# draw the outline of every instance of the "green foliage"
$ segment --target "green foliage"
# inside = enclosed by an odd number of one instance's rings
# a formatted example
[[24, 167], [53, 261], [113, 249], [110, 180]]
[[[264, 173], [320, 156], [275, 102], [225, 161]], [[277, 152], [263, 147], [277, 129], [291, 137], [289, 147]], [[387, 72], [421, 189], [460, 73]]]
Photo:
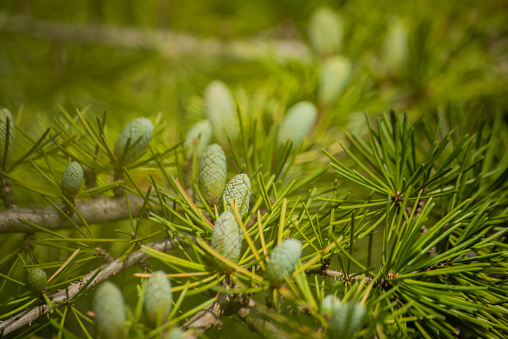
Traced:
[[[323, 1], [231, 1], [79, 2], [71, 5], [59, 0], [50, 3], [5, 1], [0, 4], [0, 105], [0, 144], [2, 163], [0, 174], [0, 231], [4, 240], [0, 253], [0, 336], [169, 338], [191, 336], [406, 338], [508, 337], [506, 244], [508, 156], [506, 45], [506, 15], [496, 2], [442, 2], [342, 1], [328, 5]], [[51, 277], [33, 287], [25, 273], [45, 270]]]

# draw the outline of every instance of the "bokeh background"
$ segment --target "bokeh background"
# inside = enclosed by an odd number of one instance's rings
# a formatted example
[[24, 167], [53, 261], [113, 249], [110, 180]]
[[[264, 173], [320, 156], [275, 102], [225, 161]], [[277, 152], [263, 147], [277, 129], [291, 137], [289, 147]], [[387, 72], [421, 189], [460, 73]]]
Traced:
[[[321, 63], [330, 56], [316, 51], [310, 43], [309, 30], [314, 12], [325, 5], [341, 19], [343, 33], [341, 46], [331, 53], [351, 59], [353, 70], [348, 87], [339, 98], [326, 108], [330, 119], [340, 124], [355, 112], [378, 113], [391, 107], [418, 117], [450, 101], [471, 104], [474, 114], [486, 114], [493, 109], [506, 109], [508, 76], [508, 4], [503, 0], [480, 1], [398, 1], [382, 0], [341, 1], [265, 0], [256, 1], [200, 0], [109, 0], [55, 0], [51, 1], [3, 0], [0, 4], [0, 104], [15, 112], [23, 110], [24, 116], [57, 114], [62, 106], [70, 112], [86, 106], [99, 113], [105, 110], [123, 122], [133, 115], [153, 115], [161, 111], [165, 119], [189, 125], [201, 115], [201, 97], [206, 84], [217, 78], [231, 86], [239, 103], [245, 98], [252, 110], [264, 110], [279, 122], [286, 107], [300, 100], [316, 101]], [[180, 125], [172, 124], [177, 132]]]
[[[280, 122], [287, 108], [299, 101], [308, 100], [318, 105], [319, 121], [313, 134], [317, 146], [301, 158], [303, 163], [316, 155], [322, 157], [321, 146], [333, 153], [344, 131], [365, 130], [363, 111], [376, 115], [393, 107], [398, 112], [407, 112], [414, 122], [444, 113], [448, 105], [458, 106], [474, 119], [508, 111], [508, 2], [501, 0], [424, 1], [360, 0], [325, 1], [287, 0], [191, 0], [73, 0], [1, 0], [0, 5], [0, 107], [7, 107], [15, 117], [17, 127], [28, 135], [40, 136], [48, 122], [63, 111], [73, 114], [77, 109], [100, 115], [107, 110], [112, 145], [121, 128], [134, 117], [147, 116], [161, 123], [168, 145], [175, 144], [193, 123], [203, 118], [203, 91], [212, 80], [221, 80], [232, 89], [240, 114], [261, 117], [267, 131], [272, 122]], [[350, 69], [346, 80], [340, 72], [331, 78], [344, 80], [343, 90], [324, 101], [322, 92], [323, 68], [332, 57], [348, 60]], [[323, 24], [330, 13], [340, 22], [339, 44], [328, 50], [316, 46], [315, 28]], [[235, 321], [227, 320], [232, 334], [235, 330]], [[135, 285], [123, 287], [135, 295]], [[28, 149], [21, 141], [17, 147]], [[119, 281], [125, 278], [123, 274], [115, 278]]]

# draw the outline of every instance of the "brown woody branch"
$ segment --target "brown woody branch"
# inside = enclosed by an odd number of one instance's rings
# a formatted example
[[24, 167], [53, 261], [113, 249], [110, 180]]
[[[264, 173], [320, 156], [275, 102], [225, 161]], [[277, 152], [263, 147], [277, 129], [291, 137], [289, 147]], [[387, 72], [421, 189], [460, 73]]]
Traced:
[[[107, 279], [123, 270], [133, 266], [145, 259], [149, 256], [138, 250], [130, 254], [121, 263], [119, 258], [92, 271], [86, 275], [78, 282], [71, 283], [66, 290], [61, 290], [57, 293], [53, 295], [53, 299], [54, 307], [60, 307], [66, 305], [67, 302], [72, 302], [72, 300], [77, 294], [82, 286], [90, 280], [98, 270], [100, 271], [83, 293], [87, 292], [94, 286], [102, 281]], [[43, 315], [48, 314], [50, 310], [47, 304], [36, 306], [21, 313], [7, 320], [0, 323], [0, 334], [6, 335], [26, 325], [30, 324]], [[165, 252], [177, 248], [177, 243], [169, 239], [161, 239], [146, 245], [158, 251]], [[183, 246], [188, 245], [184, 240], [177, 238], [178, 243]]]
[[[11, 233], [34, 233], [36, 229], [20, 221], [21, 219], [50, 230], [73, 227], [71, 223], [61, 215], [61, 213], [52, 207], [46, 207], [42, 208], [20, 208], [4, 210], [0, 210], [0, 234]], [[101, 197], [90, 200], [76, 201], [76, 207], [88, 224], [94, 224], [121, 220], [129, 218], [129, 213], [125, 198], [116, 198]], [[130, 211], [133, 217], [138, 217], [144, 200], [132, 194], [129, 198]], [[71, 218], [77, 225], [82, 226], [83, 224], [78, 216], [74, 214]]]

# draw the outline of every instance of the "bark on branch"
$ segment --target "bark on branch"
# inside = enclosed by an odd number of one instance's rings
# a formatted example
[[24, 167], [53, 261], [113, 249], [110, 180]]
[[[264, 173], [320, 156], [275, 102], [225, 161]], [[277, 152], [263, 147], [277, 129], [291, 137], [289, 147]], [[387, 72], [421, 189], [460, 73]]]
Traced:
[[134, 27], [122, 27], [110, 25], [90, 24], [83, 24], [79, 25], [60, 22], [42, 21], [37, 21], [28, 16], [20, 15], [4, 15], [0, 16], [0, 32], [27, 33], [33, 36], [63, 43], [82, 44], [101, 44], [118, 48], [149, 50], [154, 50], [158, 52], [164, 57], [170, 59], [184, 58], [189, 56], [216, 57], [231, 57], [242, 60], [251, 60], [271, 58], [280, 62], [295, 60], [302, 62], [308, 62], [312, 60], [311, 53], [305, 44], [297, 40], [279, 39], [263, 39], [235, 40], [223, 41], [219, 39], [209, 38], [205, 39], [195, 37], [189, 34], [172, 32], [168, 30], [142, 29]]
[[[128, 255], [126, 259], [121, 262], [119, 258], [92, 271], [86, 275], [78, 282], [73, 283], [68, 286], [67, 290], [61, 290], [53, 296], [53, 300], [55, 307], [60, 307], [69, 302], [75, 297], [82, 286], [89, 281], [98, 270], [101, 270], [83, 293], [87, 292], [94, 286], [100, 282], [107, 279], [123, 270], [135, 265], [149, 256], [138, 250]], [[29, 309], [7, 320], [0, 323], [0, 333], [6, 335], [26, 325], [30, 324], [43, 315], [49, 313], [49, 307], [45, 304]], [[161, 239], [146, 245], [158, 251], [165, 252], [177, 248], [176, 242], [169, 239]], [[183, 246], [188, 245], [185, 241], [178, 239], [176, 240]]]
[[[32, 233], [38, 230], [20, 221], [19, 218], [50, 230], [72, 227], [72, 224], [60, 214], [57, 210], [52, 207], [45, 207], [43, 208], [20, 208], [4, 210], [0, 210], [0, 234], [11, 233]], [[115, 198], [99, 197], [91, 200], [77, 201], [76, 207], [88, 224], [94, 224], [121, 220], [129, 218], [129, 212], [125, 198]], [[129, 199], [130, 210], [133, 217], [137, 217], [141, 210], [143, 199], [133, 195]], [[77, 225], [83, 225], [79, 217], [75, 215], [71, 217]]]

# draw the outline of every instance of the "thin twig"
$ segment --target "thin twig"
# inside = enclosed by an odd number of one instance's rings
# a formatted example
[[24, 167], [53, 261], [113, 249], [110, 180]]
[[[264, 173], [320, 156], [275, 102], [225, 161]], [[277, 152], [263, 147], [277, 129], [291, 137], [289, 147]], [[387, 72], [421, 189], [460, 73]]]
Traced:
[[[72, 227], [72, 224], [68, 221], [56, 210], [52, 207], [45, 207], [43, 208], [19, 208], [0, 211], [0, 234], [11, 233], [32, 233], [37, 230], [19, 220], [21, 219], [50, 230]], [[76, 207], [88, 224], [95, 224], [121, 220], [129, 218], [129, 211], [126, 206], [125, 198], [113, 198], [102, 197], [89, 200], [81, 201], [76, 201]], [[143, 200], [137, 196], [133, 195], [129, 197], [130, 211], [133, 217], [139, 216]], [[78, 225], [82, 225], [81, 219], [77, 216], [73, 214], [72, 219]]]
[[[92, 271], [86, 275], [78, 282], [71, 283], [66, 290], [61, 290], [57, 293], [53, 295], [53, 299], [54, 307], [60, 307], [65, 305], [74, 298], [82, 286], [86, 284], [94, 275], [99, 269], [100, 271], [93, 281], [87, 287], [83, 293], [87, 292], [94, 286], [102, 281], [107, 279], [123, 270], [133, 266], [149, 256], [139, 250], [129, 254], [121, 263], [119, 258]], [[0, 323], [0, 333], [6, 335], [16, 330], [33, 322], [40, 317], [50, 312], [50, 310], [47, 304], [36, 306]], [[180, 245], [183, 246], [189, 245], [183, 240], [177, 238], [179, 245], [173, 240], [169, 239], [161, 239], [146, 245], [158, 251], [165, 252], [176, 248]]]

